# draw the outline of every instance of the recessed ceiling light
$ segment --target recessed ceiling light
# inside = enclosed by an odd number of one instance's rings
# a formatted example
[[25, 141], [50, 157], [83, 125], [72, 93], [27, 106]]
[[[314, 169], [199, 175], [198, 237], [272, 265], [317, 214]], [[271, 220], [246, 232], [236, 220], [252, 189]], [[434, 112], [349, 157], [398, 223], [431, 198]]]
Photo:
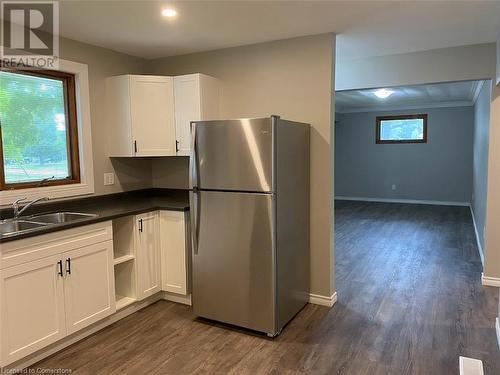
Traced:
[[177, 15], [177, 11], [175, 9], [171, 8], [166, 8], [162, 10], [161, 14], [166, 17], [175, 17]]
[[374, 90], [374, 95], [375, 95], [379, 98], [384, 99], [388, 97], [394, 93], [395, 92], [390, 90], [384, 89], [379, 89], [375, 91]]

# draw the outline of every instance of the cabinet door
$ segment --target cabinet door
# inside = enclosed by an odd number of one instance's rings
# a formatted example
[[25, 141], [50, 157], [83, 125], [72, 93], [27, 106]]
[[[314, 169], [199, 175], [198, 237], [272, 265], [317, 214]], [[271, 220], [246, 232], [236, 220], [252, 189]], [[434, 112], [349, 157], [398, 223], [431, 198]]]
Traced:
[[152, 295], [161, 290], [161, 278], [159, 248], [159, 234], [158, 216], [156, 212], [136, 216], [136, 242], [137, 282], [137, 296], [139, 300]]
[[4, 366], [22, 358], [66, 336], [63, 287], [64, 279], [60, 274], [62, 267], [58, 263], [61, 259], [60, 255], [56, 255], [4, 269], [0, 271], [0, 283], [1, 365]]
[[200, 74], [191, 74], [187, 75], [174, 77], [175, 118], [175, 123], [178, 152], [176, 153], [179, 155], [189, 155], [191, 146], [191, 132], [190, 125], [191, 121], [197, 121], [201, 120], [200, 95]]
[[185, 215], [184, 212], [168, 211], [161, 211], [160, 216], [160, 247], [162, 270], [162, 289], [169, 292], [185, 295], [187, 294], [187, 266], [186, 231]]
[[115, 312], [115, 301], [113, 267], [113, 246], [112, 241], [106, 241], [97, 244], [84, 247], [67, 252], [62, 255], [65, 276], [64, 289], [67, 333], [71, 334]]
[[174, 112], [173, 81], [172, 77], [142, 76], [130, 76], [130, 99], [132, 134], [133, 142], [135, 142], [135, 156], [166, 156], [175, 155], [175, 133]]

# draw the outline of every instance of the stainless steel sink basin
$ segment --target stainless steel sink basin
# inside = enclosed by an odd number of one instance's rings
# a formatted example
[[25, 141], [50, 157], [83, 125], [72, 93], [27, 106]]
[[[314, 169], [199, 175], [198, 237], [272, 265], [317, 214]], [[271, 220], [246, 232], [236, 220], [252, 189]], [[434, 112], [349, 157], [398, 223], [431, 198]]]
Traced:
[[39, 214], [27, 217], [20, 217], [16, 219], [11, 219], [0, 221], [0, 236], [5, 237], [19, 234], [31, 231], [34, 231], [39, 228], [50, 227], [84, 219], [86, 219], [98, 216], [99, 215], [91, 214], [72, 212], [59, 212], [53, 213]]
[[0, 222], [0, 235], [4, 235], [17, 234], [23, 232], [33, 230], [42, 227], [46, 226], [48, 224], [28, 221], [22, 220], [11, 220], [7, 221]]
[[41, 223], [52, 224], [61, 224], [77, 220], [79, 220], [98, 216], [93, 214], [78, 213], [70, 212], [57, 212], [59, 213], [54, 213], [35, 215], [30, 217], [25, 220]]

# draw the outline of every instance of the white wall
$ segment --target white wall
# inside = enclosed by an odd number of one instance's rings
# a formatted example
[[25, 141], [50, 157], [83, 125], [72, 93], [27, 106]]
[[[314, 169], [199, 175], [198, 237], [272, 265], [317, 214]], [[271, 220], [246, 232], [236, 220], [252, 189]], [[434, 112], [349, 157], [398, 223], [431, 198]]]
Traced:
[[496, 68], [496, 84], [499, 85], [500, 83], [500, 34], [499, 36], [496, 45]]
[[486, 79], [491, 79], [495, 74], [495, 60], [496, 48], [495, 43], [490, 43], [432, 50], [403, 54], [382, 56], [362, 59], [346, 60], [337, 55], [336, 66], [336, 90], [343, 90], [394, 86], [441, 82]]
[[484, 276], [489, 277], [500, 278], [500, 182], [500, 86], [493, 86], [492, 93], [490, 127], [490, 138], [488, 164], [488, 201], [486, 213], [486, 228], [485, 253]]

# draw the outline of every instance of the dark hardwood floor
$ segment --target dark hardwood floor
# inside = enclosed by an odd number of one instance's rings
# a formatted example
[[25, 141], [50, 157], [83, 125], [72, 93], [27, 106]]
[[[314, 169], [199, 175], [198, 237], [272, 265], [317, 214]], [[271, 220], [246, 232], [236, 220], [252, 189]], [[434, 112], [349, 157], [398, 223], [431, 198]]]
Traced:
[[486, 375], [500, 374], [500, 355], [497, 347], [494, 324], [498, 303], [498, 289], [480, 285], [481, 268], [469, 208], [455, 207], [370, 203], [337, 201], [335, 210], [336, 231], [336, 262], [338, 301], [332, 309], [308, 304], [275, 340], [195, 319], [189, 307], [169, 302], [161, 301], [116, 323], [100, 332], [38, 363], [34, 368], [69, 368], [76, 374], [281, 374], [300, 373], [323, 374], [423, 374], [427, 375], [458, 374], [458, 355], [483, 359]]

